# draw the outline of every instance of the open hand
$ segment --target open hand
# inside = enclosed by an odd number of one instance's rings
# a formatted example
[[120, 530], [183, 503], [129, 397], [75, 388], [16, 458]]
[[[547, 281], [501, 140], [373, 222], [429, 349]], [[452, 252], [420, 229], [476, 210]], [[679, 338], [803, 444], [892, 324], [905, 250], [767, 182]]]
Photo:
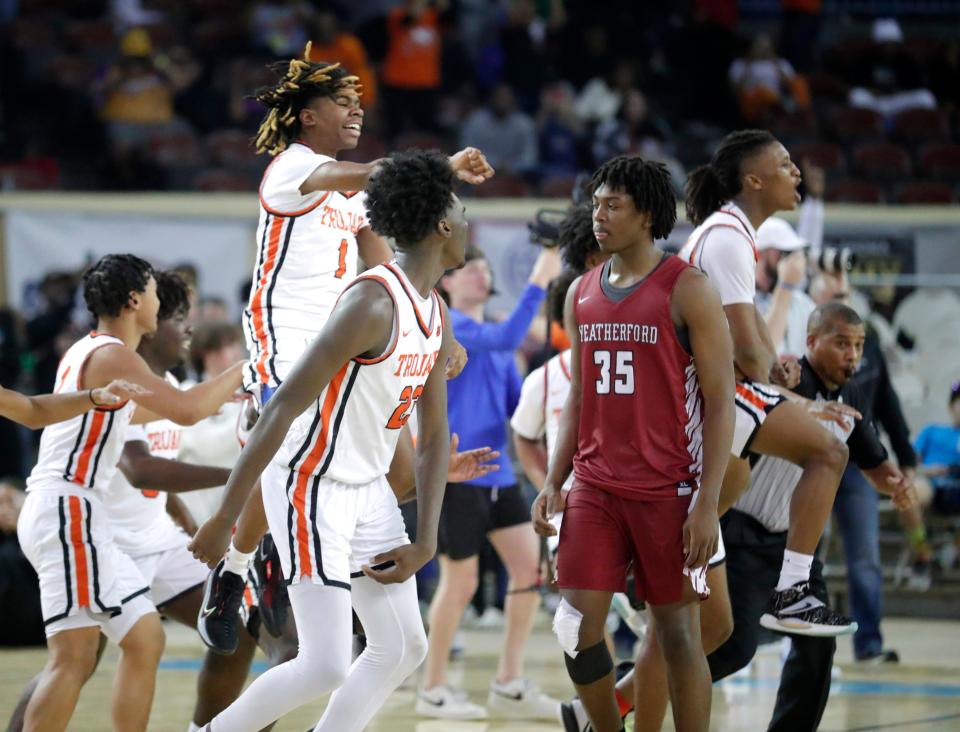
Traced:
[[[430, 560], [435, 553], [435, 548], [431, 549], [416, 543], [413, 543], [397, 547], [375, 556], [370, 564], [361, 567], [362, 572], [368, 577], [382, 584], [402, 583], [412, 576]], [[376, 566], [385, 564], [390, 565], [377, 569]]]
[[450, 441], [450, 451], [447, 482], [465, 482], [488, 474], [499, 469], [500, 465], [490, 462], [500, 456], [500, 452], [488, 447], [483, 447], [458, 453], [459, 436], [453, 432]]
[[840, 402], [832, 401], [821, 401], [809, 400], [807, 407], [808, 412], [816, 418], [834, 422], [844, 429], [850, 429], [853, 422], [862, 419], [862, 414], [851, 406]]
[[137, 384], [121, 379], [116, 379], [105, 387], [91, 389], [91, 400], [98, 406], [113, 406], [129, 400], [134, 400], [138, 397], [149, 396], [152, 392]]

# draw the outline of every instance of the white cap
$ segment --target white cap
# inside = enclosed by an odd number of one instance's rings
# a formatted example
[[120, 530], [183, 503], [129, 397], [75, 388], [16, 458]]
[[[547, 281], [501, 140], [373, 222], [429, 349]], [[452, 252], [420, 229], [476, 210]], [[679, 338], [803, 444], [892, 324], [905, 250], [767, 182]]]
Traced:
[[757, 248], [761, 251], [772, 249], [787, 252], [791, 252], [803, 249], [809, 246], [809, 243], [797, 234], [789, 222], [781, 218], [771, 217], [764, 221], [757, 230]]

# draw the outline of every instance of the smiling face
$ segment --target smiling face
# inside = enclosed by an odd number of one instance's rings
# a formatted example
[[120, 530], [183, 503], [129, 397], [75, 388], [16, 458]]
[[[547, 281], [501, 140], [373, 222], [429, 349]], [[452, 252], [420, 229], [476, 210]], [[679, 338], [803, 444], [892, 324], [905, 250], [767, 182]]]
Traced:
[[597, 188], [593, 195], [592, 217], [594, 235], [602, 252], [607, 255], [620, 252], [643, 241], [643, 231], [649, 232], [649, 215], [637, 210], [633, 198], [625, 191], [611, 188], [605, 183]]
[[743, 176], [743, 189], [759, 195], [763, 208], [769, 215], [778, 211], [793, 210], [800, 202], [801, 198], [798, 190], [801, 180], [801, 172], [792, 161], [789, 153], [779, 141], [765, 146], [754, 155], [743, 162], [741, 172]]
[[312, 146], [323, 152], [336, 152], [342, 150], [356, 148], [362, 131], [364, 115], [357, 92], [351, 89], [344, 89], [337, 92], [331, 97], [317, 97], [301, 110], [299, 117], [304, 136], [309, 140]]

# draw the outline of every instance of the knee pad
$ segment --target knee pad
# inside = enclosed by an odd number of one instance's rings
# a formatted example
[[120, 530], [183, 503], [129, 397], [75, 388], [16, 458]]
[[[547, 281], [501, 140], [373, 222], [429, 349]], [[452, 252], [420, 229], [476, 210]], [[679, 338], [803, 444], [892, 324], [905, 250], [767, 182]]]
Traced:
[[564, 652], [573, 658], [579, 654], [576, 649], [579, 642], [579, 634], [583, 616], [578, 610], [568, 603], [566, 599], [562, 599], [556, 611], [553, 622], [553, 629]]
[[573, 657], [565, 653], [564, 657], [569, 676], [575, 685], [589, 685], [603, 678], [613, 670], [613, 662], [605, 642], [602, 640], [596, 644], [580, 651]]

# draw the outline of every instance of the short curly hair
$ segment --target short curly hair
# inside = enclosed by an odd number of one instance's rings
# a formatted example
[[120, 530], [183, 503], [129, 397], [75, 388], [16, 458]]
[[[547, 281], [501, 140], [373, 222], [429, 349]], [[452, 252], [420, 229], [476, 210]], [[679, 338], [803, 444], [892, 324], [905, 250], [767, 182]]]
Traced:
[[82, 278], [84, 299], [88, 309], [94, 318], [119, 316], [128, 302], [131, 292], [144, 292], [150, 279], [154, 274], [153, 266], [148, 262], [132, 254], [110, 254], [105, 256], [85, 271]]
[[174, 271], [162, 271], [154, 273], [157, 283], [157, 292], [160, 303], [157, 319], [163, 321], [179, 315], [186, 317], [189, 313], [190, 307], [190, 288], [182, 277]]
[[646, 160], [636, 155], [621, 155], [607, 161], [595, 172], [591, 182], [591, 191], [596, 191], [601, 185], [606, 184], [611, 188], [622, 191], [631, 196], [637, 211], [650, 213], [651, 235], [653, 239], [665, 239], [672, 230], [677, 218], [677, 202], [673, 192], [669, 171], [663, 163]]
[[573, 283], [582, 273], [571, 269], [565, 269], [550, 283], [548, 293], [548, 313], [551, 320], [563, 325], [566, 300], [569, 288]]
[[370, 225], [375, 232], [393, 239], [400, 248], [410, 248], [427, 237], [445, 215], [452, 201], [455, 176], [447, 156], [437, 151], [409, 150], [401, 153], [396, 153], [382, 163], [368, 183], [366, 190], [366, 203]]
[[559, 226], [558, 241], [561, 256], [566, 266], [578, 275], [587, 271], [587, 259], [593, 254], [600, 254], [600, 249], [593, 231], [592, 212], [590, 204], [584, 203], [571, 206]]

